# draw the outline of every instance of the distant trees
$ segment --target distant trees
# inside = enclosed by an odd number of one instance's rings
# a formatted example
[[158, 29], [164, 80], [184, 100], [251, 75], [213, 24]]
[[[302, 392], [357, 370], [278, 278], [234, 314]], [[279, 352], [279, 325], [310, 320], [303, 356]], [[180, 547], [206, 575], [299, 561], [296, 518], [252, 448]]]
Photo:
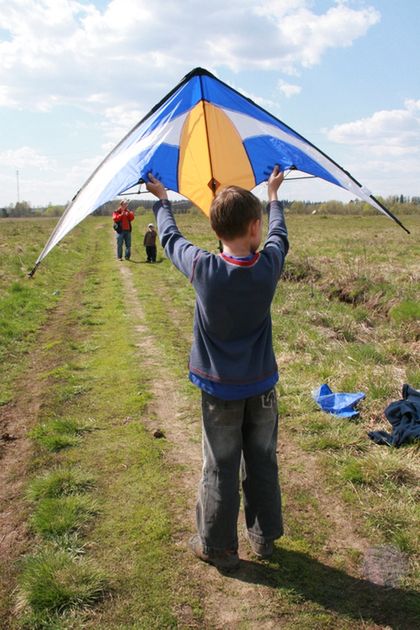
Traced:
[[[303, 214], [307, 215], [311, 214], [332, 215], [360, 215], [365, 214], [372, 215], [378, 212], [369, 204], [361, 200], [351, 200], [346, 203], [338, 201], [315, 202], [305, 201], [296, 201], [284, 200], [283, 203], [288, 212], [292, 214]], [[377, 197], [378, 201], [395, 214], [415, 214], [420, 213], [420, 197], [411, 197], [400, 195], [385, 198]]]
[[22, 202], [17, 202], [14, 206], [10, 207], [9, 212], [9, 216], [14, 217], [22, 217], [31, 216], [32, 212], [32, 210], [30, 204], [26, 201], [20, 201]]
[[64, 211], [65, 207], [66, 206], [60, 205], [54, 205], [50, 203], [47, 207], [40, 210], [40, 209], [35, 210], [35, 213], [46, 217], [58, 217], [62, 215]]
[[[351, 200], [346, 203], [338, 201], [312, 202], [308, 201], [284, 200], [284, 206], [289, 213], [307, 215], [311, 214], [332, 215], [340, 215], [351, 214], [355, 215], [368, 214], [375, 214], [376, 210], [364, 201], [358, 200]], [[46, 206], [34, 207], [28, 201], [22, 201], [0, 209], [0, 218], [15, 217], [34, 217], [38, 216], [51, 217], [60, 217], [68, 205], [50, 204]], [[412, 214], [420, 214], [420, 196], [393, 195], [386, 198], [377, 197], [384, 206], [397, 215]], [[142, 199], [141, 201], [133, 199], [129, 201], [129, 209], [140, 215], [150, 211], [156, 201], [152, 199]], [[172, 202], [174, 213], [185, 213], [198, 211], [189, 200], [177, 200]], [[112, 200], [99, 207], [93, 214], [101, 216], [110, 216], [119, 204], [119, 200]]]

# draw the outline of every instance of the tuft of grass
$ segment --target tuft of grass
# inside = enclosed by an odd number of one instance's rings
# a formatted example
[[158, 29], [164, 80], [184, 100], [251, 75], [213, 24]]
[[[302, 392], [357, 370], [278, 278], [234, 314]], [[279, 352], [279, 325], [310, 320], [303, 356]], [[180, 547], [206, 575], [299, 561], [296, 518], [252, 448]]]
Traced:
[[70, 495], [56, 498], [44, 498], [40, 500], [31, 518], [31, 524], [34, 530], [44, 538], [54, 538], [80, 530], [98, 511], [97, 505], [88, 497], [81, 495]]
[[36, 613], [62, 613], [71, 609], [90, 607], [103, 597], [108, 587], [105, 576], [91, 564], [82, 559], [75, 559], [62, 550], [51, 549], [34, 556], [29, 557], [25, 560], [20, 578], [20, 590], [18, 598], [18, 611], [32, 611]]
[[77, 445], [80, 440], [80, 435], [85, 431], [91, 430], [89, 428], [81, 425], [73, 419], [53, 419], [36, 427], [30, 432], [30, 436], [41, 446], [47, 450], [52, 452], [56, 452], [62, 449]]
[[360, 343], [358, 344], [349, 344], [348, 351], [350, 356], [356, 361], [364, 364], [368, 363], [372, 363], [376, 365], [386, 364], [388, 360], [387, 356], [382, 352], [380, 352], [376, 346], [372, 344], [368, 343]]
[[90, 490], [94, 484], [94, 480], [92, 476], [79, 469], [73, 469], [57, 468], [33, 480], [30, 484], [27, 491], [27, 495], [29, 499], [34, 501], [46, 498], [54, 498], [82, 493]]
[[389, 315], [391, 319], [398, 323], [401, 323], [413, 321], [420, 320], [420, 302], [412, 300], [404, 300], [394, 306], [390, 309]]
[[418, 481], [418, 477], [413, 464], [409, 458], [402, 459], [400, 454], [387, 449], [370, 454], [363, 457], [355, 458], [353, 455], [347, 458], [341, 470], [341, 474], [344, 479], [356, 484], [365, 484], [379, 487], [391, 483], [397, 485], [416, 485]]
[[367, 515], [367, 521], [371, 527], [378, 531], [382, 536], [385, 542], [393, 544], [403, 551], [410, 553], [416, 553], [418, 550], [418, 525], [420, 518], [420, 510], [418, 505], [410, 510], [408, 506], [395, 500], [395, 497], [388, 497], [382, 496], [382, 501], [371, 508]]
[[373, 372], [367, 381], [367, 387], [368, 391], [367, 395], [370, 400], [390, 400], [396, 395], [395, 390], [396, 386], [395, 381], [395, 376], [391, 371], [384, 367], [379, 378], [377, 372]]
[[320, 450], [341, 451], [345, 449], [359, 452], [365, 450], [367, 446], [365, 438], [358, 424], [351, 421], [334, 417], [333, 419], [327, 418], [323, 421], [310, 421], [305, 428], [304, 439], [302, 445], [304, 449], [309, 451], [316, 450]]
[[321, 272], [307, 259], [298, 259], [291, 257], [289, 257], [286, 262], [285, 268], [282, 275], [283, 279], [287, 281], [294, 282], [311, 281], [318, 280], [321, 276]]
[[408, 368], [407, 371], [407, 379], [406, 379], [409, 384], [415, 388], [419, 389], [420, 387], [420, 368], [417, 368], [413, 367], [412, 369]]

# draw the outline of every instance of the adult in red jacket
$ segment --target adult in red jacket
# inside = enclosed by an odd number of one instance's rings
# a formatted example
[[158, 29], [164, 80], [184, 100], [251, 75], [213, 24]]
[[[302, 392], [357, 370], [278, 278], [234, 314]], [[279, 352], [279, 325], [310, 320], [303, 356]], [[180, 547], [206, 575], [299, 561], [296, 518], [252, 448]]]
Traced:
[[125, 259], [129, 261], [131, 254], [131, 223], [134, 219], [134, 213], [128, 209], [128, 202], [123, 199], [117, 209], [117, 210], [113, 212], [113, 220], [116, 231], [117, 247], [117, 257], [121, 262], [123, 255], [123, 242], [125, 245]]

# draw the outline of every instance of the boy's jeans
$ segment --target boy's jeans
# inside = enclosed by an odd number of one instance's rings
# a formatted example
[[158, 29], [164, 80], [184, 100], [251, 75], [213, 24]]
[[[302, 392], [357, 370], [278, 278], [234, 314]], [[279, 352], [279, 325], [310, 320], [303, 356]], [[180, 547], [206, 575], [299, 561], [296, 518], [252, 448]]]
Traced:
[[122, 258], [123, 250], [123, 241], [125, 244], [125, 258], [129, 261], [131, 254], [131, 232], [125, 230], [116, 234], [117, 240], [117, 256], [119, 259]]
[[280, 491], [276, 453], [278, 422], [276, 391], [272, 389], [262, 395], [236, 401], [225, 401], [202, 392], [203, 434], [203, 472], [200, 484], [196, 511], [197, 525], [204, 553], [223, 550], [236, 551], [238, 547], [237, 524], [240, 501], [239, 488], [240, 468], [246, 524], [249, 536], [257, 542], [264, 543], [280, 537], [283, 532]]

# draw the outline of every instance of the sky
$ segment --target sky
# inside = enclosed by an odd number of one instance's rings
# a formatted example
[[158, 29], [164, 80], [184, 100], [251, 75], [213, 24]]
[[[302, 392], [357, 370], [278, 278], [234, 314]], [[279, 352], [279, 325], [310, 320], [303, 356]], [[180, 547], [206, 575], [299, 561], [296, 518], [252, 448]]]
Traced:
[[[376, 195], [420, 196], [420, 39], [418, 35], [420, 0], [212, 0], [211, 4], [195, 0], [0, 0], [0, 208], [24, 200], [33, 205], [63, 204], [70, 200], [115, 144], [194, 67], [204, 67], [275, 115], [321, 149]], [[284, 198], [317, 201], [332, 199], [349, 200], [352, 195], [328, 183], [317, 179], [284, 182]]]

